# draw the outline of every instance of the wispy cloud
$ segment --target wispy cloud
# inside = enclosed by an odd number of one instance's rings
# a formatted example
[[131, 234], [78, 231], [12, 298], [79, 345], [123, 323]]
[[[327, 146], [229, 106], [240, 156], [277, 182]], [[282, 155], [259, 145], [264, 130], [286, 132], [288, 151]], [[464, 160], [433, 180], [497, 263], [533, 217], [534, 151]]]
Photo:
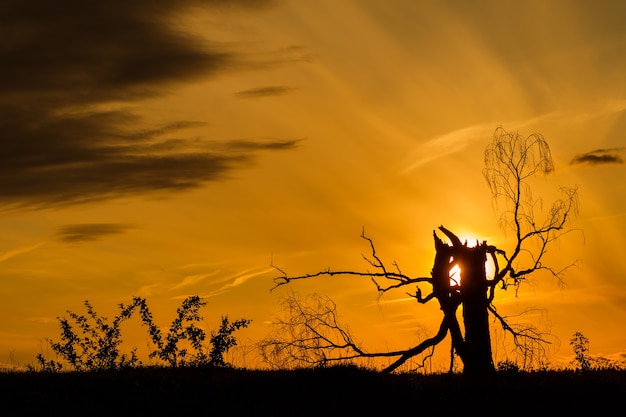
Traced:
[[238, 98], [247, 99], [261, 98], [273, 96], [279, 96], [288, 94], [293, 92], [298, 89], [292, 87], [286, 86], [268, 86], [264, 87], [256, 88], [240, 91], [235, 94]]
[[37, 317], [32, 317], [26, 318], [27, 321], [31, 321], [41, 323], [47, 324], [50, 323], [54, 323], [58, 321], [58, 318], [51, 316], [41, 316]]
[[184, 191], [201, 186], [207, 182], [228, 179], [230, 171], [243, 167], [259, 150], [290, 149], [289, 142], [282, 146], [224, 150], [223, 146], [207, 140], [200, 144], [190, 139], [199, 135], [188, 130], [202, 127], [204, 123], [194, 120], [172, 120], [158, 126], [150, 125], [132, 109], [144, 100], [165, 96], [179, 86], [243, 69], [262, 69], [300, 59], [301, 49], [258, 56], [201, 37], [181, 29], [178, 19], [193, 8], [228, 7], [230, 13], [242, 13], [247, 9], [257, 9], [274, 4], [272, 0], [233, 0], [228, 2], [195, 0], [151, 0], [91, 2], [68, 0], [53, 5], [45, 0], [18, 2], [0, 0], [0, 25], [4, 33], [0, 45], [0, 124], [2, 150], [0, 157], [0, 207], [5, 209], [22, 208], [44, 208], [160, 192]]
[[140, 287], [137, 293], [140, 296], [146, 297], [151, 296], [155, 294], [161, 293], [166, 289], [166, 285], [162, 283], [154, 283], [150, 284], [144, 285]]
[[606, 149], [597, 149], [592, 151], [577, 155], [571, 160], [570, 164], [573, 165], [581, 164], [594, 166], [598, 165], [615, 164], [623, 164], [624, 162], [620, 154], [624, 148], [608, 148]]
[[70, 224], [60, 227], [56, 233], [57, 239], [63, 242], [70, 243], [79, 243], [91, 241], [96, 241], [112, 235], [123, 233], [133, 227], [133, 225], [112, 223], [86, 223], [84, 224]]
[[487, 137], [493, 134], [494, 127], [491, 123], [471, 126], [457, 130], [432, 138], [418, 148], [414, 153], [413, 160], [403, 171], [404, 173], [417, 169], [423, 165], [438, 159], [447, 155], [462, 151], [473, 141]]
[[212, 297], [220, 294], [225, 292], [230, 289], [237, 287], [256, 277], [261, 276], [270, 272], [275, 271], [274, 268], [269, 268], [257, 269], [249, 270], [239, 274], [232, 276], [225, 280], [226, 283], [216, 290], [209, 293], [206, 297]]
[[202, 274], [197, 274], [191, 275], [184, 277], [182, 281], [171, 288], [171, 290], [175, 290], [186, 287], [196, 285], [200, 283], [210, 277], [215, 275], [218, 271]]
[[16, 256], [34, 251], [45, 243], [41, 242], [31, 246], [14, 249], [6, 252], [2, 254], [0, 254], [0, 263], [8, 260]]

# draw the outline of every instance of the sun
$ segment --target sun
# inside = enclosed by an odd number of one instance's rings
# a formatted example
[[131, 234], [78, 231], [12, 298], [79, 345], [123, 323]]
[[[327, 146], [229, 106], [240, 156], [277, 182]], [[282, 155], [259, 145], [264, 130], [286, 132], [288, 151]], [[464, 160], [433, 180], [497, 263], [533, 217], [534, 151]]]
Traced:
[[485, 273], [487, 280], [490, 280], [494, 278], [495, 272], [495, 265], [490, 255], [485, 263]]
[[450, 284], [451, 287], [458, 286], [460, 286], [461, 282], [461, 269], [459, 265], [455, 265], [455, 266], [451, 268], [449, 272]]
[[458, 236], [460, 240], [462, 243], [467, 245], [467, 247], [475, 247], [479, 244], [480, 240], [480, 239], [471, 234], [467, 233], [469, 234], [459, 234]]
[[[459, 265], [454, 265], [449, 271], [449, 278], [451, 287], [457, 287], [461, 285], [462, 279], [462, 270]], [[485, 263], [485, 275], [488, 281], [489, 280], [493, 279], [495, 273], [495, 269], [494, 264], [491, 258], [488, 258]]]
[[[461, 267], [457, 264], [452, 267], [449, 271], [450, 287], [457, 287], [461, 285], [463, 275]], [[475, 247], [486, 240], [482, 239], [471, 233], [462, 233], [458, 235], [461, 242], [471, 248]], [[487, 255], [487, 259], [485, 263], [485, 273], [487, 280], [493, 279], [495, 272], [495, 265], [491, 257]]]

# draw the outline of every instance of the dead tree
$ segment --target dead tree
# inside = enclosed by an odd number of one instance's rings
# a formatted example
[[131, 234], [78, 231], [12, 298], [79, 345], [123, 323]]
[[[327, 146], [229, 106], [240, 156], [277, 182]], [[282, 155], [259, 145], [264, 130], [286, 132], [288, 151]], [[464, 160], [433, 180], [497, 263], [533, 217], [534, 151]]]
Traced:
[[[485, 242], [469, 245], [443, 226], [438, 228], [450, 242], [444, 242], [434, 231], [435, 260], [429, 277], [411, 277], [402, 273], [399, 268], [389, 269], [378, 256], [372, 240], [363, 233], [362, 238], [369, 242], [371, 254], [363, 257], [375, 270], [366, 272], [325, 270], [316, 273], [297, 276], [290, 276], [278, 268], [281, 273], [275, 280], [275, 288], [299, 280], [323, 276], [350, 275], [369, 277], [375, 285], [379, 294], [413, 285], [417, 287], [414, 293], [409, 294], [421, 304], [437, 300], [443, 315], [437, 334], [404, 351], [373, 353], [360, 348], [354, 349], [356, 345], [330, 342], [329, 347], [336, 351], [343, 347], [352, 351], [344, 357], [391, 357], [396, 359], [384, 370], [388, 372], [394, 371], [408, 360], [436, 346], [450, 334], [452, 350], [462, 361], [464, 374], [481, 375], [495, 371], [492, 354], [489, 318], [490, 313], [521, 349], [527, 349], [529, 345], [538, 346], [548, 342], [543, 335], [532, 328], [517, 328], [498, 313], [494, 303], [497, 287], [505, 290], [511, 286], [517, 287], [531, 274], [541, 270], [547, 271], [560, 280], [565, 269], [557, 270], [544, 264], [544, 258], [550, 246], [564, 234], [572, 230], [567, 227], [568, 217], [577, 212], [577, 189], [563, 189], [565, 198], [556, 201], [541, 220], [539, 210], [540, 200], [533, 199], [528, 179], [538, 174], [548, 175], [554, 169], [548, 145], [541, 135], [535, 134], [526, 137], [497, 128], [492, 142], [486, 149], [484, 175], [491, 189], [495, 201], [504, 205], [501, 220], [503, 226], [513, 231], [516, 237], [514, 247], [508, 252]], [[489, 260], [494, 266], [492, 276], [487, 277], [486, 264]], [[420, 286], [429, 284], [432, 290], [424, 297]], [[459, 320], [459, 307], [462, 307], [462, 329]], [[454, 267], [459, 271], [458, 276], [453, 274]], [[333, 327], [337, 323], [327, 323]]]

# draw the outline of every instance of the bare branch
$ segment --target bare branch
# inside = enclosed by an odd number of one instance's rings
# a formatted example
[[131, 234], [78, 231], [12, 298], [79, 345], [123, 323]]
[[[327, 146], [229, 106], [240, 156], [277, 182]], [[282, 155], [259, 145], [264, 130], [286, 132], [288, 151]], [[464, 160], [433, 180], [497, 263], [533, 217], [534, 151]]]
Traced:
[[394, 362], [382, 371], [388, 373], [392, 372], [405, 363], [406, 361], [430, 348], [434, 348], [438, 344], [443, 341], [449, 329], [449, 323], [447, 315], [440, 325], [439, 330], [436, 335], [423, 341], [415, 347], [408, 349]]
[[276, 319], [272, 326], [272, 330], [268, 336], [259, 343], [259, 348], [266, 363], [275, 368], [310, 367], [324, 366], [333, 362], [347, 362], [369, 358], [401, 357], [397, 366], [435, 344], [424, 342], [417, 347], [410, 350], [411, 354], [407, 355], [408, 350], [381, 352], [369, 352], [360, 347], [359, 343], [354, 340], [349, 330], [338, 322], [336, 305], [331, 299], [315, 294], [311, 294], [304, 298], [300, 298], [292, 293], [284, 299], [282, 304], [285, 311], [285, 317]]
[[[358, 276], [370, 278], [376, 287], [378, 292], [382, 293], [411, 284], [416, 284], [422, 282], [431, 283], [433, 278], [425, 277], [412, 278], [402, 273], [397, 263], [393, 261], [393, 265], [397, 272], [389, 271], [383, 262], [378, 256], [372, 239], [368, 237], [362, 232], [361, 237], [368, 242], [371, 252], [371, 258], [362, 254], [363, 259], [371, 266], [375, 268], [379, 272], [363, 271], [332, 271], [330, 268], [325, 270], [314, 273], [295, 276], [290, 276], [284, 271], [273, 264], [273, 258], [270, 266], [276, 269], [281, 275], [274, 278], [274, 286], [269, 290], [272, 291], [278, 287], [285, 285], [293, 281], [314, 278], [322, 276]], [[391, 282], [383, 285], [376, 278], [387, 280]]]

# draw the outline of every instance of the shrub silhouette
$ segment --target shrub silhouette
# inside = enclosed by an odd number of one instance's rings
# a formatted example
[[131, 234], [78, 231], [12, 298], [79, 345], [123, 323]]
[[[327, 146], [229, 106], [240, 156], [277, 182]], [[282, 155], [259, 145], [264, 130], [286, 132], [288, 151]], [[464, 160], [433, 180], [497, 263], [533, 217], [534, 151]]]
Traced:
[[211, 348], [208, 359], [208, 364], [212, 366], [218, 366], [223, 367], [228, 366], [224, 359], [224, 354], [228, 352], [233, 347], [237, 345], [237, 339], [231, 334], [241, 328], [246, 328], [251, 321], [247, 319], [240, 319], [230, 323], [227, 316], [223, 316], [221, 324], [217, 333], [211, 332], [211, 336], [210, 340], [211, 344]]
[[[86, 315], [80, 315], [68, 310], [69, 317], [58, 318], [61, 330], [60, 341], [54, 342], [47, 338], [50, 348], [76, 371], [113, 370], [143, 365], [133, 347], [129, 355], [121, 352], [121, 324], [132, 317], [133, 313], [138, 309], [142, 325], [147, 329], [154, 348], [147, 357], [155, 358], [170, 367], [207, 365], [223, 367], [228, 366], [223, 357], [233, 347], [237, 345], [237, 340], [232, 334], [238, 329], [247, 327], [252, 320], [240, 319], [231, 323], [227, 316], [223, 316], [219, 330], [211, 333], [210, 341], [211, 347], [204, 346], [207, 334], [198, 324], [204, 319], [198, 311], [207, 304], [200, 296], [191, 296], [185, 299], [177, 310], [177, 315], [170, 326], [168, 333], [164, 335], [156, 324], [144, 298], [134, 296], [130, 305], [119, 304], [120, 313], [111, 321], [97, 314], [88, 300], [84, 302], [86, 309]], [[46, 358], [43, 354], [37, 354], [37, 361], [42, 371], [59, 372], [63, 366], [61, 362]]]
[[590, 352], [590, 340], [580, 332], [575, 332], [569, 342], [574, 352], [576, 358], [571, 362], [577, 365], [578, 370], [586, 372], [594, 370], [624, 369], [625, 365], [624, 361], [614, 360], [600, 356], [592, 356]]
[[[68, 310], [69, 318], [58, 318], [61, 330], [61, 340], [57, 342], [48, 341], [53, 351], [64, 359], [76, 370], [97, 370], [118, 369], [139, 364], [135, 349], [132, 350], [129, 356], [120, 352], [119, 347], [122, 341], [120, 327], [121, 323], [130, 318], [136, 305], [125, 306], [120, 304], [120, 314], [111, 322], [96, 313], [92, 306], [87, 299], [84, 303], [88, 315], [79, 315]], [[50, 371], [60, 370], [62, 367], [61, 363], [47, 359], [40, 353], [37, 357], [39, 363], [43, 370]]]
[[574, 351], [575, 355], [575, 360], [578, 364], [581, 370], [588, 371], [591, 367], [591, 363], [589, 351], [589, 341], [581, 332], [576, 332], [570, 341], [570, 345]]

